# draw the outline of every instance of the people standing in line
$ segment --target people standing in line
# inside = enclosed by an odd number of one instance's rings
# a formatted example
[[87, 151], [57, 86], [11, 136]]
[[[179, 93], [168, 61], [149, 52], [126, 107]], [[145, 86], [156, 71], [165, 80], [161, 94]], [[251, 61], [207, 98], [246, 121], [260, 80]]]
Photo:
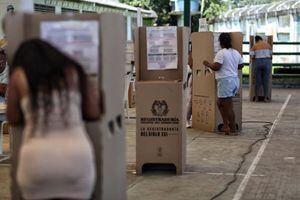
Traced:
[[243, 69], [243, 60], [241, 54], [236, 50], [232, 48], [230, 33], [221, 33], [219, 37], [219, 41], [220, 43], [221, 49], [216, 55], [214, 59], [214, 63], [211, 63], [205, 60], [203, 63], [205, 66], [210, 68], [215, 71], [215, 77], [217, 82], [217, 86], [218, 92], [217, 91], [218, 100], [217, 104], [221, 114], [223, 121], [223, 126], [220, 132], [225, 132], [225, 134], [232, 135], [238, 135], [236, 128], [235, 115], [233, 109], [233, 105], [232, 98], [237, 94], [239, 87], [238, 69]]
[[96, 100], [95, 95], [82, 67], [49, 44], [39, 39], [34, 39], [22, 43], [14, 56], [10, 72], [10, 78], [7, 107], [7, 117], [10, 124], [15, 125], [22, 123], [25, 125], [22, 142], [20, 149], [17, 171], [17, 182], [20, 188], [23, 199], [90, 199], [94, 188], [95, 178], [95, 169], [94, 154], [91, 142], [84, 127], [83, 120], [97, 120], [99, 117], [99, 108]]
[[255, 36], [255, 43], [252, 47], [250, 51], [250, 57], [252, 61], [255, 71], [255, 75], [256, 79], [255, 84], [255, 101], [258, 101], [258, 98], [260, 87], [263, 86], [263, 90], [264, 100], [265, 102], [269, 101], [269, 81], [271, 73], [272, 67], [272, 48], [270, 44], [264, 41], [263, 41], [262, 37], [258, 36]]
[[[191, 128], [192, 126], [191, 118], [192, 116], [192, 72], [188, 77], [188, 86], [187, 103], [187, 115], [186, 128]], [[190, 49], [188, 57], [188, 65], [191, 69], [192, 71], [193, 67], [192, 50], [190, 46]], [[191, 46], [191, 43], [190, 44]]]
[[0, 102], [6, 101], [5, 100], [5, 99], [7, 88], [8, 81], [9, 75], [9, 71], [7, 61], [7, 55], [5, 49], [7, 45], [7, 43], [5, 39], [1, 39], [3, 40], [0, 40]]

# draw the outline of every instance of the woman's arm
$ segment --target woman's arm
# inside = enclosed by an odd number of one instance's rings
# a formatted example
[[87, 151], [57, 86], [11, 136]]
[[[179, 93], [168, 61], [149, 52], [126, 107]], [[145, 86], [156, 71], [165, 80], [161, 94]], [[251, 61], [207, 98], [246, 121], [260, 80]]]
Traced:
[[203, 63], [205, 66], [210, 68], [215, 71], [217, 71], [221, 69], [222, 64], [221, 64], [217, 62], [211, 63], [206, 60], [204, 60]]

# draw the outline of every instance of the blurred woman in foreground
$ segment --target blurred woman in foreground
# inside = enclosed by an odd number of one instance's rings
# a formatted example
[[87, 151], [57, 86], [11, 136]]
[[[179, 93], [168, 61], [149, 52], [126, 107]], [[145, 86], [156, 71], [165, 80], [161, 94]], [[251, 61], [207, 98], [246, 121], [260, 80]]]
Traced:
[[8, 121], [12, 124], [18, 124], [23, 123], [25, 124], [17, 169], [17, 181], [21, 190], [23, 199], [90, 199], [93, 190], [95, 181], [95, 174], [94, 153], [83, 124], [83, 119], [88, 120], [97, 120], [99, 116], [99, 111], [95, 97], [84, 72], [80, 65], [66, 56], [49, 44], [39, 39], [35, 39], [22, 43], [14, 56], [10, 72], [10, 79], [8, 96], [7, 115]]

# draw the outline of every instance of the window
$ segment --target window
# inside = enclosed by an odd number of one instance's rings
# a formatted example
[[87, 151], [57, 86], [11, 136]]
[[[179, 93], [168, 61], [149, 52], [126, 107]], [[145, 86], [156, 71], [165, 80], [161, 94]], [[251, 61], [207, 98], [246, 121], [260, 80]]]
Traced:
[[82, 13], [96, 13], [98, 12], [92, 11], [82, 10]]
[[290, 16], [289, 15], [285, 15], [283, 16], [279, 16], [279, 27], [289, 27], [290, 25]]
[[35, 12], [46, 13], [55, 13], [55, 8], [54, 6], [50, 6], [39, 4], [34, 4], [34, 10]]
[[277, 24], [277, 17], [270, 17], [272, 18], [268, 18], [268, 22], [269, 24], [273, 23]]
[[278, 41], [284, 42], [289, 41], [290, 41], [290, 34], [288, 33], [278, 33], [277, 36]]
[[266, 22], [265, 17], [262, 17], [258, 19], [258, 24], [260, 27], [266, 25]]
[[69, 13], [67, 12], [79, 13], [79, 10], [66, 8], [62, 8], [62, 13]]

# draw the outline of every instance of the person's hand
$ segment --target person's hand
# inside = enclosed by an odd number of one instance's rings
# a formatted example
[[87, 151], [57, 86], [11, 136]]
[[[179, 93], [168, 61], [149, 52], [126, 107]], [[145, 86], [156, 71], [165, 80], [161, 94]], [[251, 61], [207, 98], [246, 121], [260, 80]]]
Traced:
[[203, 63], [203, 65], [207, 66], [208, 68], [209, 66], [209, 62], [206, 60], [204, 60]]

